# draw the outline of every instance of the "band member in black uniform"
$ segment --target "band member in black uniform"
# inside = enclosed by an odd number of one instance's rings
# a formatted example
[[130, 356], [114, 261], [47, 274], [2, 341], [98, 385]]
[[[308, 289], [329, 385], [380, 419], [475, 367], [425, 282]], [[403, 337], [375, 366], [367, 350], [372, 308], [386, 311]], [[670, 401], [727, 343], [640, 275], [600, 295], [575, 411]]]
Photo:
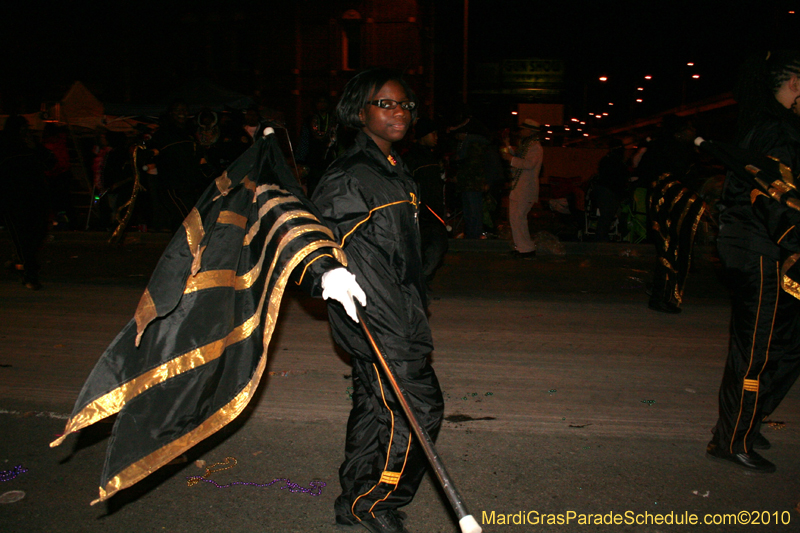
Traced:
[[697, 154], [692, 142], [696, 136], [696, 130], [688, 118], [668, 115], [663, 118], [659, 135], [649, 145], [638, 167], [638, 173], [648, 185], [647, 212], [650, 239], [655, 243], [656, 257], [648, 307], [656, 311], [675, 314], [680, 313], [684, 289], [690, 266], [692, 248], [698, 224], [706, 206], [696, 193], [694, 162]]
[[[787, 253], [800, 252], [795, 225], [776, 232], [775, 220], [786, 217], [779, 211], [787, 208], [776, 202], [765, 205], [751, 186], [729, 174], [722, 193], [718, 249], [732, 293], [732, 318], [729, 351], [719, 394], [719, 418], [707, 450], [708, 457], [726, 461], [753, 472], [773, 472], [776, 466], [754, 450], [770, 448], [770, 443], [761, 433], [761, 422], [776, 409], [800, 373], [800, 301], [783, 289], [781, 268]], [[747, 63], [737, 89], [737, 98], [740, 107], [739, 128], [740, 146], [777, 159], [797, 174], [800, 166], [800, 51], [769, 53]]]
[[[358, 131], [353, 146], [330, 166], [311, 197], [348, 257], [348, 268], [366, 295], [365, 315], [407, 393], [421, 425], [435, 438], [440, 428], [443, 412], [443, 396], [428, 357], [434, 347], [424, 304], [425, 289], [420, 257], [419, 206], [417, 186], [391, 145], [404, 138], [417, 111], [414, 93], [395, 71], [371, 68], [356, 75], [346, 86], [337, 108], [339, 123]], [[342, 492], [335, 502], [336, 523], [362, 526], [373, 533], [408, 533], [397, 510], [411, 501], [426, 470], [426, 460], [408, 426], [400, 405], [375, 363], [374, 356], [361, 330], [338, 303], [332, 302], [327, 306], [334, 341], [350, 354], [353, 371], [353, 405], [348, 422], [344, 462], [339, 469]], [[316, 263], [309, 266], [313, 274]]]

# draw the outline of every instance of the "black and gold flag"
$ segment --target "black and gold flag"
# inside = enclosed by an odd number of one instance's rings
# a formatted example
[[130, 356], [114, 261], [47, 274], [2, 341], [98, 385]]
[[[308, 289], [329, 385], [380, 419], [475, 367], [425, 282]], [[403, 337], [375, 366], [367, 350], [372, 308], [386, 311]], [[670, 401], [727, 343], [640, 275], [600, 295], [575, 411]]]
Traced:
[[136, 483], [238, 417], [253, 396], [265, 368], [267, 348], [274, 330], [282, 296], [294, 267], [328, 255], [344, 265], [347, 261], [329, 229], [314, 214], [314, 207], [305, 198], [283, 158], [273, 134], [262, 137], [208, 188], [165, 250], [140, 301], [134, 317], [102, 355], [82, 389], [63, 436], [50, 445], [57, 446], [69, 434], [117, 413], [106, 457], [97, 503]]
[[651, 184], [647, 206], [650, 234], [657, 248], [657, 275], [665, 277], [665, 285], [661, 287], [654, 287], [654, 291], [664, 291], [663, 300], [675, 306], [680, 306], [690, 266], [693, 243], [700, 220], [706, 209], [706, 205], [700, 197], [668, 173], [664, 173]]

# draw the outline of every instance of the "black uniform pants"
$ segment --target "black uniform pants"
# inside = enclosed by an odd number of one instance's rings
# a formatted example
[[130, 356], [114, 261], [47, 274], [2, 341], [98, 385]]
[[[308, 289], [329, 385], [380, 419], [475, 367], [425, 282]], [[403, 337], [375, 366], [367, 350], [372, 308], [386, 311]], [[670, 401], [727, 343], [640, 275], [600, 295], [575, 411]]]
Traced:
[[732, 293], [732, 311], [729, 352], [719, 393], [719, 419], [715, 432], [715, 442], [733, 454], [752, 451], [753, 440], [759, 431], [762, 420], [774, 411], [788, 392], [800, 373], [800, 302], [780, 288], [780, 264], [754, 252], [719, 242], [719, 252]]
[[[356, 523], [359, 519], [410, 504], [426, 470], [427, 463], [422, 449], [412, 434], [404, 413], [389, 383], [376, 363], [353, 357], [353, 406], [348, 420], [345, 453], [345, 459], [339, 470], [342, 493], [335, 502], [337, 521], [341, 523]], [[443, 416], [443, 398], [436, 375], [426, 358], [390, 361], [420, 423], [434, 440], [438, 434]]]

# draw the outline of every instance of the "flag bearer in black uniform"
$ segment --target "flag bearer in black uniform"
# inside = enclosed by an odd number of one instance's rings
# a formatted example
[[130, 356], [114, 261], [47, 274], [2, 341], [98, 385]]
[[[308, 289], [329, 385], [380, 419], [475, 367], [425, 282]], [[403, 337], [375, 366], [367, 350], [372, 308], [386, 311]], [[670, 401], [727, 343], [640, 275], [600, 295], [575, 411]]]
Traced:
[[[754, 450], [769, 449], [770, 443], [761, 433], [762, 420], [775, 410], [800, 373], [800, 301], [789, 293], [781, 269], [788, 254], [800, 252], [798, 233], [800, 214], [774, 201], [765, 202], [763, 194], [729, 174], [723, 189], [718, 249], [732, 293], [732, 318], [729, 351], [719, 395], [719, 417], [713, 438], [706, 449], [709, 457], [726, 461], [753, 472], [773, 472], [776, 466]], [[778, 159], [796, 175], [800, 168], [800, 52], [774, 52], [747, 63], [737, 93], [740, 109], [739, 130], [740, 146]]]
[[[348, 257], [348, 268], [366, 295], [365, 316], [395, 369], [421, 424], [435, 440], [443, 415], [443, 397], [428, 357], [434, 347], [426, 314], [418, 221], [419, 205], [417, 186], [391, 145], [404, 138], [416, 113], [415, 95], [397, 73], [384, 69], [370, 69], [357, 74], [346, 86], [337, 108], [339, 123], [359, 131], [353, 146], [333, 163], [321, 179], [312, 198]], [[372, 532], [407, 533], [398, 509], [411, 501], [427, 468], [424, 454], [411, 433], [397, 399], [380, 372], [363, 332], [338, 303], [332, 301], [328, 308], [334, 341], [350, 354], [353, 368], [353, 407], [348, 421], [344, 463], [339, 467], [342, 492], [334, 505], [338, 524], [360, 525]], [[325, 268], [325, 260], [310, 265], [311, 272]]]

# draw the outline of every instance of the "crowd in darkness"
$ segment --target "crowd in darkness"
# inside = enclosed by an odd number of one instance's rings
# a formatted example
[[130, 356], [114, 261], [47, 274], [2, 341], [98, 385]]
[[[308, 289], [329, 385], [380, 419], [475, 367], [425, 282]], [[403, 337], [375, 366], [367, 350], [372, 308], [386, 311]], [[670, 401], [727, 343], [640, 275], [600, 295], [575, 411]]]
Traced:
[[[2, 144], [3, 160], [25, 154], [26, 170], [4, 168], [4, 175], [21, 172], [34, 178], [14, 182], [10, 190], [21, 200], [5, 202], [6, 225], [22, 244], [15, 261], [30, 287], [39, 287], [35, 254], [50, 229], [113, 231], [118, 227], [132, 195], [136, 174], [141, 187], [126, 230], [174, 233], [211, 182], [252, 145], [260, 129], [269, 124], [282, 132], [278, 136], [289, 141], [284, 124], [264, 118], [256, 104], [244, 110], [192, 108], [182, 101], [174, 101], [154, 124], [142, 122], [128, 132], [104, 130], [78, 138], [63, 125], [46, 122], [43, 133], [32, 132], [23, 117], [10, 117], [6, 123]], [[512, 254], [522, 259], [535, 256], [536, 243], [526, 231], [529, 211], [538, 202], [539, 174], [542, 169], [541, 125], [528, 118], [520, 122], [520, 127], [491, 130], [482, 119], [462, 108], [448, 118], [427, 119], [424, 109], [410, 132], [397, 146], [419, 187], [422, 210], [423, 255], [427, 256], [426, 276], [431, 279], [446, 250], [448, 238], [483, 239], [501, 238], [512, 240]], [[283, 142], [287, 159], [310, 198], [327, 167], [353, 143], [352, 135], [336, 121], [334, 103], [326, 93], [314, 99], [295, 142]], [[623, 152], [614, 148], [602, 163], [595, 179], [563, 192], [562, 205], [541, 205], [567, 221], [573, 237], [583, 225], [583, 199], [588, 185], [593, 187], [592, 199], [601, 211], [597, 240], [607, 239], [610, 223], [635, 186], [628, 181], [613, 184], [605, 183], [609, 168], [620, 167], [627, 180], [633, 165], [630, 153], [614, 165], [610, 158]], [[87, 215], [84, 195], [76, 195], [76, 150], [81, 150], [92, 198]], [[526, 227], [509, 220], [509, 209]], [[521, 201], [514, 188], [529, 190]], [[14, 209], [36, 203], [23, 214]], [[42, 222], [31, 225], [30, 216]]]

